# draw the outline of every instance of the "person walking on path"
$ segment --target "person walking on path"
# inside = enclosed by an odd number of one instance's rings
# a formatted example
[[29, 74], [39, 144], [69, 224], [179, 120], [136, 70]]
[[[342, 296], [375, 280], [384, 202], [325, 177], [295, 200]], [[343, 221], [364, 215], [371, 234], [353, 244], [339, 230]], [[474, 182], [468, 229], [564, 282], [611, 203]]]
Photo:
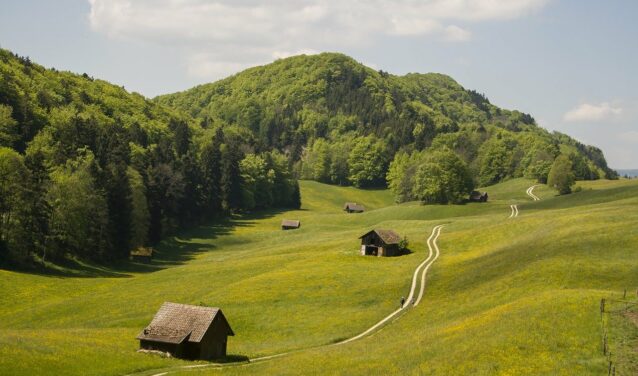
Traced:
[[402, 309], [405, 303], [405, 297], [402, 296], [400, 303], [400, 306]]

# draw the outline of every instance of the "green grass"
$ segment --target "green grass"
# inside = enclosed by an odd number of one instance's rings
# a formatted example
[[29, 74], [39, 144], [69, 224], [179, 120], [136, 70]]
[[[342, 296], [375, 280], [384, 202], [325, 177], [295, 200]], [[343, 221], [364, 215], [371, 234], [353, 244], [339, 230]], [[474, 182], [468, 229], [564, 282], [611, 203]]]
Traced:
[[604, 312], [601, 316], [602, 324], [602, 331], [604, 335], [608, 358], [617, 375], [634, 375], [638, 374], [638, 357], [635, 355], [638, 348], [638, 300], [631, 290], [626, 295], [622, 294], [618, 294], [606, 297], [604, 308]]
[[[128, 264], [104, 272], [105, 276], [84, 277], [45, 275], [0, 271], [0, 360], [2, 374], [47, 374], [114, 375], [194, 363], [137, 353], [136, 336], [164, 301], [221, 306], [237, 335], [229, 340], [229, 354], [254, 357], [298, 349], [306, 350], [266, 362], [237, 367], [180, 371], [184, 373], [223, 374], [485, 374], [593, 375], [606, 372], [605, 358], [600, 349], [599, 299], [626, 288], [635, 290], [638, 285], [638, 259], [635, 246], [638, 240], [638, 181], [582, 182], [583, 190], [570, 196], [558, 196], [546, 186], [538, 186], [533, 192], [543, 200], [535, 203], [524, 193], [533, 181], [518, 178], [486, 189], [491, 199], [487, 204], [445, 205], [395, 204], [389, 191], [334, 187], [312, 182], [301, 182], [303, 210], [254, 214], [235, 218], [231, 221], [198, 227], [162, 243], [160, 260], [151, 268]], [[433, 226], [446, 223], [439, 242], [442, 254], [429, 273], [426, 295], [422, 304], [370, 337], [346, 345], [317, 347], [360, 333], [396, 308], [400, 297], [408, 292], [411, 272], [426, 256], [425, 241]], [[412, 254], [394, 258], [358, 257], [358, 236], [373, 227], [391, 228], [410, 238]], [[369, 209], [363, 214], [345, 214], [340, 210], [345, 201], [357, 201]], [[282, 218], [302, 220], [302, 229], [283, 232], [278, 227]], [[511, 203], [519, 204], [520, 217], [508, 220]]]

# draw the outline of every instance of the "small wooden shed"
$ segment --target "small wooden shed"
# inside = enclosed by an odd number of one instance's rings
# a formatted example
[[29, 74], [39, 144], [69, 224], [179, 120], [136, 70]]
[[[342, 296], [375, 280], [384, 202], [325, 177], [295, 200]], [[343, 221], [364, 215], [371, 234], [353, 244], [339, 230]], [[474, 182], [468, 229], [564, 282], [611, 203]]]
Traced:
[[399, 244], [402, 238], [397, 233], [392, 230], [375, 229], [368, 232], [360, 237], [361, 241], [361, 255], [380, 256], [378, 257], [387, 256], [395, 256], [400, 254]]
[[160, 308], [151, 322], [137, 337], [140, 341], [140, 349], [166, 352], [177, 358], [210, 360], [224, 358], [227, 350], [227, 337], [235, 335], [220, 308], [188, 305], [165, 302]]
[[343, 210], [347, 212], [348, 213], [360, 213], [365, 211], [365, 210], [364, 206], [356, 203], [352, 203], [348, 202], [344, 204], [344, 206]]
[[472, 191], [469, 197], [469, 201], [474, 202], [487, 202], [488, 198], [488, 193], [486, 192]]
[[296, 229], [300, 228], [300, 221], [298, 220], [284, 220], [286, 219], [282, 220], [281, 226], [282, 230], [287, 230]]
[[131, 251], [130, 254], [130, 260], [138, 262], [147, 263], [151, 263], [154, 251], [153, 248], [147, 247], [139, 247], [136, 249]]

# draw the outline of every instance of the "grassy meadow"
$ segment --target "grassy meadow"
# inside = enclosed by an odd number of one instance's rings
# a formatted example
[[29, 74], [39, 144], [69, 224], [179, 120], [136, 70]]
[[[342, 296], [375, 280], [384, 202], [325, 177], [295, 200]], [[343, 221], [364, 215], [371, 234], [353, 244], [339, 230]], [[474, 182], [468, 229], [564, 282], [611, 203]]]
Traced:
[[[341, 374], [598, 375], [608, 371], [601, 349], [600, 299], [638, 286], [638, 180], [579, 182], [582, 191], [558, 198], [552, 190], [542, 185], [533, 191], [542, 201], [534, 202], [524, 193], [533, 181], [514, 179], [485, 189], [491, 198], [487, 204], [447, 205], [394, 204], [389, 191], [335, 187], [309, 181], [301, 182], [302, 210], [249, 214], [187, 231], [160, 244], [158, 259], [150, 266], [127, 263], [107, 269], [88, 266], [80, 270], [41, 274], [0, 270], [0, 373], [11, 375], [54, 374], [81, 375], [113, 375], [169, 369], [184, 374]], [[179, 370], [177, 366], [207, 363], [185, 361], [138, 353], [136, 337], [164, 301], [220, 306], [237, 335], [229, 339], [228, 351], [232, 356], [253, 358], [299, 349], [306, 349], [277, 359], [239, 366]], [[401, 296], [407, 294], [413, 269], [427, 257], [426, 239], [435, 225], [446, 223], [439, 240], [441, 255], [430, 271], [424, 301], [376, 333], [359, 341], [337, 346], [324, 346], [360, 333], [397, 308]], [[409, 238], [411, 254], [394, 258], [359, 257], [357, 237], [374, 227], [393, 229]], [[346, 200], [366, 205], [366, 213], [348, 215], [340, 210]], [[278, 228], [282, 219], [301, 219], [302, 229], [284, 232]], [[520, 217], [508, 219], [511, 204], [518, 204]]]

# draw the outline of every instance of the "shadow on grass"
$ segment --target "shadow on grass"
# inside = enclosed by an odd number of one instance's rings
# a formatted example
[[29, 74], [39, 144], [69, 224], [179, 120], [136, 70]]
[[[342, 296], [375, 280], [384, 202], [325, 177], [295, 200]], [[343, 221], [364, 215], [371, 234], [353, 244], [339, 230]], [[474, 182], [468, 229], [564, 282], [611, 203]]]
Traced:
[[239, 363], [244, 363], [250, 361], [249, 357], [245, 355], [233, 354], [231, 354], [226, 356], [226, 357], [222, 359], [216, 360], [216, 363], [224, 364]]
[[180, 231], [175, 235], [167, 237], [155, 246], [155, 253], [151, 263], [142, 263], [125, 260], [107, 264], [100, 264], [75, 258], [70, 258], [52, 263], [47, 263], [44, 267], [40, 262], [28, 267], [15, 265], [0, 265], [0, 269], [16, 271], [23, 273], [53, 277], [72, 277], [85, 278], [110, 277], [114, 278], [131, 277], [133, 273], [148, 273], [184, 264], [191, 260], [201, 253], [215, 251], [217, 248], [213, 241], [221, 236], [228, 235], [235, 229], [239, 227], [254, 227], [258, 221], [270, 218], [284, 212], [283, 210], [272, 210], [235, 215], [230, 218], [221, 219]]

